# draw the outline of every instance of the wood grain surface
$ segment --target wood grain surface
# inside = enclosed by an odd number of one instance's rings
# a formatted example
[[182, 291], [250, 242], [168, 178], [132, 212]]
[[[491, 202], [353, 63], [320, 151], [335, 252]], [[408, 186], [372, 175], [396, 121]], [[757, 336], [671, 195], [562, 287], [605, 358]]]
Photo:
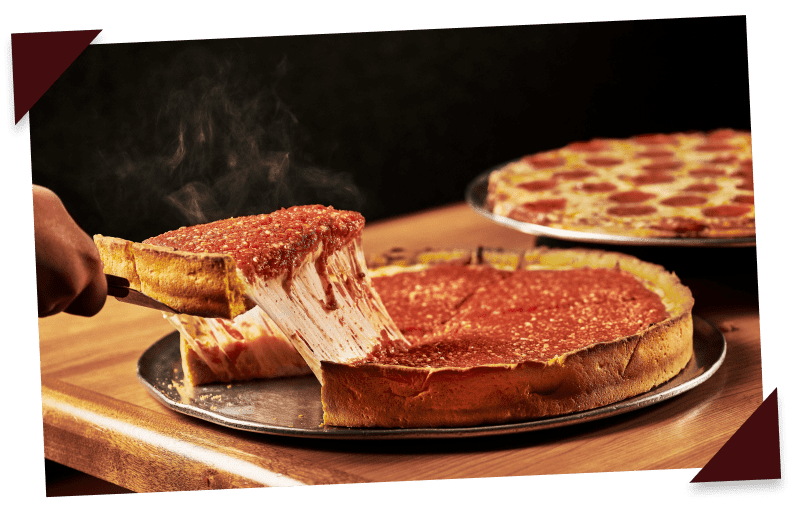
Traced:
[[[108, 299], [105, 308], [92, 319], [63, 314], [39, 320], [45, 456], [54, 461], [137, 492], [486, 477], [702, 467], [762, 402], [757, 286], [749, 264], [755, 265], [754, 247], [728, 256], [745, 259], [744, 272], [712, 277], [707, 260], [730, 250], [715, 249], [696, 262], [686, 262], [678, 276], [691, 288], [696, 299], [694, 312], [722, 330], [729, 346], [724, 366], [703, 385], [665, 402], [638, 411], [575, 426], [537, 432], [469, 439], [394, 441], [355, 441], [300, 439], [232, 430], [174, 412], [154, 399], [136, 379], [136, 361], [150, 345], [173, 330], [158, 312]], [[537, 244], [536, 238], [491, 223], [460, 204], [372, 224], [363, 231], [365, 254], [376, 255], [395, 247], [411, 250], [484, 246], [525, 249]], [[657, 263], [678, 262], [679, 249], [651, 254]], [[630, 248], [610, 248], [629, 253]]]

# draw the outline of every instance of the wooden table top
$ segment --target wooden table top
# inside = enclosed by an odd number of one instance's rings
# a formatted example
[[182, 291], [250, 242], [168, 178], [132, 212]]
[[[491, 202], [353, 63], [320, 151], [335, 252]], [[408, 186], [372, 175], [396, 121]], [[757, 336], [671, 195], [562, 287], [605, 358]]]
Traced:
[[[757, 286], [750, 265], [755, 266], [755, 248], [709, 249], [703, 255], [689, 249], [656, 251], [637, 248], [655, 258], [639, 257], [667, 265], [691, 288], [697, 301], [693, 312], [721, 329], [728, 343], [727, 357], [719, 372], [699, 387], [659, 404], [633, 412], [588, 423], [544, 431], [488, 437], [443, 440], [355, 441], [306, 439], [236, 431], [171, 411], [151, 396], [136, 378], [136, 361], [150, 345], [174, 330], [157, 312], [108, 299], [105, 308], [92, 319], [63, 314], [39, 320], [45, 457], [134, 491], [143, 492], [309, 484], [352, 483], [664, 469], [701, 468], [762, 402], [762, 391]], [[460, 204], [370, 224], [362, 235], [366, 254], [375, 256], [396, 246], [410, 250], [483, 246], [525, 249], [536, 245], [536, 238], [491, 223]], [[713, 276], [710, 261], [727, 250], [745, 261], [746, 273]]]

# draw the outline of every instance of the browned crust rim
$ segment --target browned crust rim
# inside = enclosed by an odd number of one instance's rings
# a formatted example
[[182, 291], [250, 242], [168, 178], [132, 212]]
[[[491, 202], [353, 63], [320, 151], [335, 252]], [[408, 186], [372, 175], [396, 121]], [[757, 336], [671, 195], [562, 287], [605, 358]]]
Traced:
[[[322, 394], [325, 424], [358, 427], [453, 427], [508, 422], [562, 414], [604, 406], [647, 391], [673, 377], [685, 367], [692, 355], [692, 295], [676, 276], [663, 268], [620, 253], [582, 250], [554, 250], [539, 248], [520, 255], [515, 266], [524, 268], [619, 267], [639, 278], [661, 296], [671, 317], [635, 334], [610, 341], [604, 341], [569, 352], [549, 362], [526, 361], [513, 364], [490, 364], [473, 367], [416, 368], [398, 365], [368, 364], [358, 366], [321, 362], [325, 379]], [[482, 253], [479, 249], [477, 261], [481, 261]]]
[[198, 316], [232, 319], [255, 306], [246, 293], [246, 286], [238, 275], [235, 261], [231, 256], [217, 253], [194, 253], [95, 234], [94, 239], [104, 265], [105, 273], [126, 278], [130, 283], [130, 288], [141, 292], [169, 306], [180, 313]]
[[[689, 239], [703, 239], [748, 238], [756, 236], [755, 217], [742, 218], [731, 226], [722, 226], [715, 224], [708, 225], [699, 232], [688, 232], [653, 226], [640, 228], [619, 226], [613, 227], [602, 225], [593, 225], [560, 221], [556, 222], [545, 222], [539, 219], [524, 218], [518, 211], [512, 210], [505, 216], [520, 222], [574, 232], [648, 238]], [[697, 223], [700, 219], [692, 218], [682, 218], [683, 221]], [[492, 209], [491, 204], [487, 204], [487, 208]]]
[[[744, 227], [722, 228], [715, 226], [707, 226], [703, 231], [690, 233], [658, 228], [630, 228], [626, 230], [621, 227], [609, 229], [605, 227], [592, 227], [588, 225], [565, 223], [534, 223], [526, 221], [531, 224], [539, 224], [547, 227], [576, 232], [613, 235], [648, 238], [689, 239], [715, 239], [738, 238], [749, 238], [755, 236], [755, 221], [751, 218], [749, 223], [744, 223]], [[525, 221], [517, 217], [509, 215], [508, 217], [517, 221]]]

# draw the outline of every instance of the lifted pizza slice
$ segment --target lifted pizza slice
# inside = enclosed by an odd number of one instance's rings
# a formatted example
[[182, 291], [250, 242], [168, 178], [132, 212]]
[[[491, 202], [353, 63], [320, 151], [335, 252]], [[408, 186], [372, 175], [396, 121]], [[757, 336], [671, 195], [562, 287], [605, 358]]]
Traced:
[[233, 218], [206, 224], [181, 228], [137, 243], [97, 235], [95, 239], [108, 272], [128, 279], [132, 287], [167, 304], [181, 313], [195, 316], [234, 319], [257, 306], [285, 335], [321, 382], [321, 360], [343, 362], [366, 356], [378, 345], [408, 346], [372, 286], [360, 244], [360, 235], [365, 221], [359, 213], [313, 205], [282, 209], [271, 214]]

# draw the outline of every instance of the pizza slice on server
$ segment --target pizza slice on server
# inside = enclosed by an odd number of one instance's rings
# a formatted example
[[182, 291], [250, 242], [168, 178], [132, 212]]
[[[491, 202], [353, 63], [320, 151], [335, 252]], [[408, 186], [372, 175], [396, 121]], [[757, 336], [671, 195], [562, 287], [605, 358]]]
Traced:
[[165, 316], [180, 332], [188, 383], [198, 384], [210, 381], [223, 381], [302, 374], [309, 368], [321, 382], [321, 360], [343, 362], [366, 356], [376, 345], [407, 345], [372, 286], [360, 245], [360, 234], [365, 222], [360, 214], [316, 205], [282, 209], [271, 214], [233, 218], [202, 225], [181, 228], [138, 243], [97, 235], [95, 240], [105, 263], [105, 272], [129, 279], [131, 287], [167, 304], [182, 314]]

